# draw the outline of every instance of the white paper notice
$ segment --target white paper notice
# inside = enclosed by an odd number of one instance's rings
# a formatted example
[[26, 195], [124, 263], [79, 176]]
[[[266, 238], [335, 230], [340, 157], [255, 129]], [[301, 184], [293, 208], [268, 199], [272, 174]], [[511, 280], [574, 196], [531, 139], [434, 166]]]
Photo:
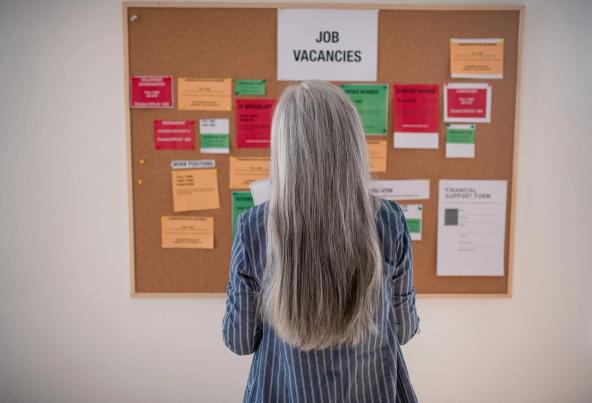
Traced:
[[414, 200], [429, 199], [430, 191], [430, 180], [373, 180], [371, 183], [371, 192], [378, 197], [389, 200]]
[[439, 186], [438, 224], [437, 245], [437, 276], [504, 276], [504, 253], [507, 181], [497, 180], [440, 180]]
[[[371, 182], [371, 192], [378, 197], [389, 200], [414, 200], [429, 199], [429, 194], [430, 180], [375, 180]], [[268, 177], [267, 179], [255, 180], [250, 183], [250, 187], [255, 206], [268, 200], [270, 196], [271, 181]], [[408, 207], [418, 208], [422, 209], [421, 205]], [[421, 220], [421, 211], [419, 214]]]
[[378, 10], [318, 9], [278, 9], [277, 61], [278, 69], [278, 80], [301, 80], [316, 79], [336, 81], [377, 81]]
[[267, 179], [255, 180], [250, 183], [251, 192], [253, 199], [254, 204], [257, 205], [261, 204], [266, 201], [270, 198], [271, 181], [268, 177]]
[[404, 214], [406, 221], [411, 240], [420, 241], [422, 237], [422, 218], [423, 206], [419, 204], [408, 205], [400, 204], [400, 206]]
[[214, 168], [216, 165], [214, 160], [172, 160], [171, 163], [171, 169], [186, 169], [207, 168]]

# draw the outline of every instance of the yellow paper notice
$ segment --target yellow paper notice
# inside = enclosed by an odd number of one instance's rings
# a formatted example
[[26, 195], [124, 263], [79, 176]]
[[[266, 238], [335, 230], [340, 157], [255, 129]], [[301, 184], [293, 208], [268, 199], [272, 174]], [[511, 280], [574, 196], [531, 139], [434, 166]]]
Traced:
[[499, 38], [493, 39], [457, 39], [451, 38], [450, 43], [451, 77], [455, 78], [468, 78], [503, 79], [503, 71], [504, 39]]
[[173, 208], [175, 212], [214, 209], [219, 209], [219, 199], [217, 173], [216, 169], [181, 169], [172, 171]]
[[267, 178], [269, 175], [269, 171], [270, 159], [267, 157], [230, 157], [229, 171], [230, 171], [229, 187], [232, 189], [249, 189], [250, 182], [257, 180]]
[[370, 162], [370, 172], [386, 172], [387, 164], [387, 140], [367, 140], [368, 151]]
[[183, 217], [163, 216], [161, 219], [161, 236], [163, 248], [185, 248], [214, 249], [214, 224], [213, 217]]
[[178, 78], [178, 103], [180, 111], [181, 110], [227, 111], [231, 110], [231, 79], [206, 79], [184, 78]]

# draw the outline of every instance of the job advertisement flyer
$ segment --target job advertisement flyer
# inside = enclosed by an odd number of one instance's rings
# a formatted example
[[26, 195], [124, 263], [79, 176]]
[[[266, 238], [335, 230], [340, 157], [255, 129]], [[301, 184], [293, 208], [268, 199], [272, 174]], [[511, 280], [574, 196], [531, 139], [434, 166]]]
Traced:
[[270, 138], [273, 110], [275, 103], [275, 99], [236, 99], [236, 136], [238, 148], [269, 148], [270, 144]]
[[401, 210], [403, 211], [411, 240], [416, 241], [421, 241], [422, 237], [422, 217], [423, 205], [419, 204], [400, 204]]
[[439, 89], [438, 85], [402, 85], [394, 84], [393, 108], [394, 124], [394, 148], [413, 148], [436, 149], [439, 145], [439, 138], [438, 133], [440, 116], [439, 113]]
[[388, 102], [388, 86], [385, 84], [344, 84], [340, 87], [351, 99], [359, 114], [366, 134], [386, 135], [387, 129], [387, 120], [388, 112], [387, 108]]
[[444, 122], [471, 123], [491, 123], [492, 90], [492, 86], [488, 83], [446, 83], [444, 86]]
[[488, 38], [484, 39], [466, 38], [450, 38], [450, 45], [451, 77], [458, 78], [503, 79], [503, 74], [504, 38]]
[[439, 194], [437, 248], [437, 276], [503, 276], [504, 270], [505, 223], [506, 211], [507, 189], [507, 180], [440, 180], [439, 185]]

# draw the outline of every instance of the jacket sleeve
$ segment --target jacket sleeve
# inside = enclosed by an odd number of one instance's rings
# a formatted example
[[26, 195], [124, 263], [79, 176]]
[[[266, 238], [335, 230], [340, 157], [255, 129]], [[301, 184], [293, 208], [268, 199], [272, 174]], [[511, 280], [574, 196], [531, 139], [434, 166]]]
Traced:
[[260, 342], [262, 333], [262, 323], [260, 313], [258, 297], [258, 282], [252, 275], [249, 258], [245, 244], [245, 211], [237, 219], [237, 228], [233, 243], [227, 294], [226, 308], [223, 323], [223, 339], [226, 346], [235, 353], [241, 355], [251, 354], [255, 352]]
[[396, 242], [396, 264], [392, 279], [393, 289], [393, 305], [395, 312], [397, 337], [401, 345], [405, 344], [419, 331], [419, 318], [417, 314], [415, 300], [416, 300], [413, 276], [413, 259], [411, 241], [406, 221], [403, 213], [400, 207], [395, 204], [398, 215], [398, 220], [397, 225], [399, 232]]

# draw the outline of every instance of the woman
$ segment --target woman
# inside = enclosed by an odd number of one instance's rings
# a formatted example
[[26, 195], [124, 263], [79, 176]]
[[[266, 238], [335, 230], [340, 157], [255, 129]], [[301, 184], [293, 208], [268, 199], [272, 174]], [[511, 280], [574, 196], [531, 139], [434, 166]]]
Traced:
[[232, 253], [227, 304], [223, 324], [223, 337], [228, 348], [240, 355], [255, 353], [249, 375], [244, 402], [393, 402], [416, 401], [400, 349], [418, 330], [413, 281], [411, 244], [403, 213], [396, 203], [375, 198], [369, 191], [370, 176], [366, 142], [358, 114], [346, 94], [329, 82], [307, 81], [286, 89], [277, 104], [272, 123], [271, 156], [271, 195], [269, 201], [239, 215]]

